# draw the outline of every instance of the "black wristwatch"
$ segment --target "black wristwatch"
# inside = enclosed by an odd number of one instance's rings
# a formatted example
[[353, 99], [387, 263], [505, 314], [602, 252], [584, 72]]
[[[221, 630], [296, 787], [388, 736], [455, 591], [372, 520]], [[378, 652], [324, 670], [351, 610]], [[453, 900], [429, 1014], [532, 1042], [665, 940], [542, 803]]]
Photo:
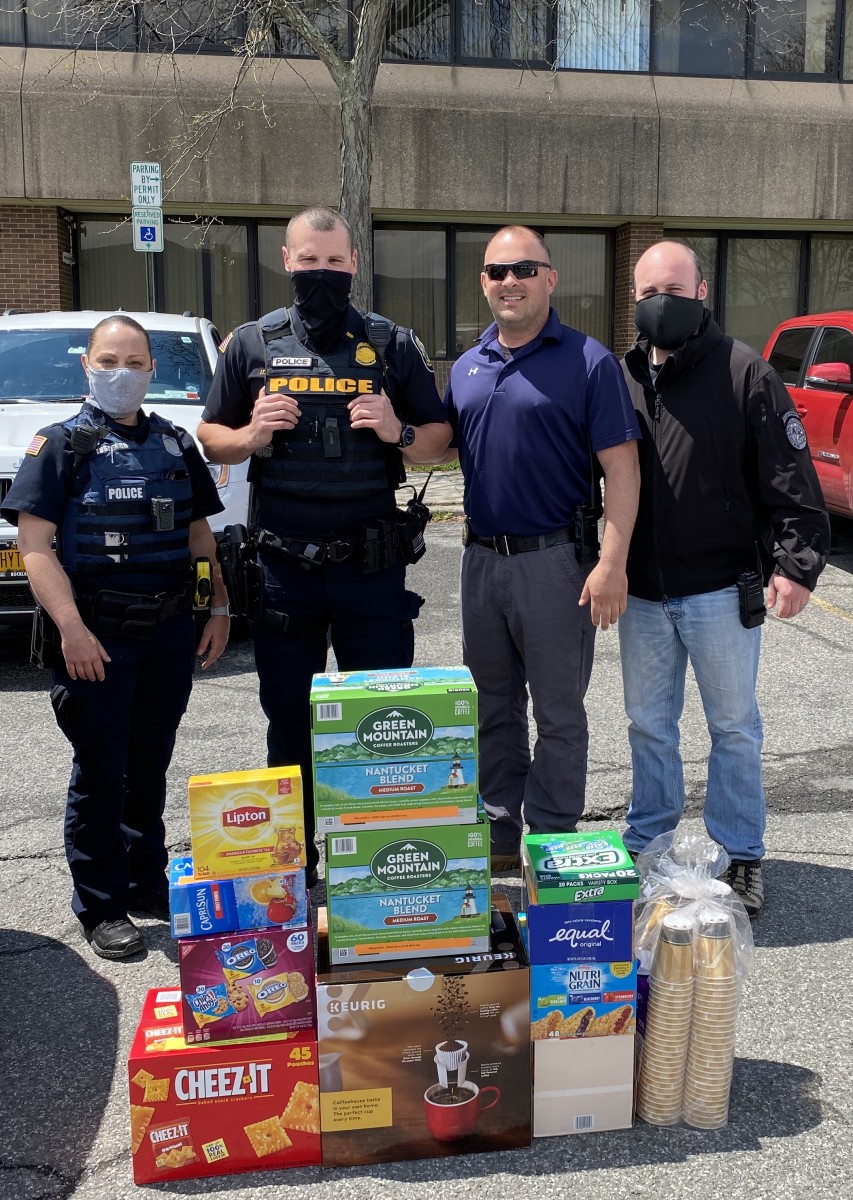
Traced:
[[413, 426], [402, 421], [401, 426], [401, 430], [398, 445], [401, 449], [409, 448], [413, 443], [416, 436], [416, 432]]

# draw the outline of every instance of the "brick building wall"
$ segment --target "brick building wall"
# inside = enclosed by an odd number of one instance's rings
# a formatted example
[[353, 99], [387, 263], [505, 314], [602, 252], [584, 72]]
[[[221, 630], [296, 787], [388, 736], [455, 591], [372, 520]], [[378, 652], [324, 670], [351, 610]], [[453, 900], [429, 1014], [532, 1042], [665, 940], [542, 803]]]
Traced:
[[633, 267], [642, 253], [663, 237], [663, 224], [655, 222], [631, 222], [619, 226], [616, 232], [614, 284], [614, 324], [613, 349], [617, 356], [624, 354], [630, 347], [636, 335], [633, 317], [635, 303], [631, 291], [633, 284]]
[[26, 205], [0, 206], [0, 311], [8, 307], [30, 311], [73, 309], [73, 284], [72, 265], [63, 261], [63, 253], [71, 254], [71, 227], [57, 207], [37, 207]]

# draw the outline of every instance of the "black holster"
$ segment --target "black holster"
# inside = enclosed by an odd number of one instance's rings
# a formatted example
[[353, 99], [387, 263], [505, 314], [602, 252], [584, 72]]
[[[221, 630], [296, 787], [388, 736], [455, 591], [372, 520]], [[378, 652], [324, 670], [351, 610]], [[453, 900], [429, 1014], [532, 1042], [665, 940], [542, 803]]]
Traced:
[[46, 669], [53, 668], [61, 658], [61, 636], [58, 629], [53, 620], [44, 608], [37, 603], [33, 616], [30, 653], [30, 661], [32, 665], [40, 669]]

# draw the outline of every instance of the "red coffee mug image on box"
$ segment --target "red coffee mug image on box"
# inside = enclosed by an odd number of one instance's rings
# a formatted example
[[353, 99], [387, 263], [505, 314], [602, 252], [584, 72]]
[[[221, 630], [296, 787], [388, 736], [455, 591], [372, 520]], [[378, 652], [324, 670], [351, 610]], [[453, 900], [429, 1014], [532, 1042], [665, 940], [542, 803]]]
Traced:
[[180, 1021], [181, 993], [178, 989], [149, 990], [128, 1062], [133, 1173], [136, 1184], [168, 1181], [262, 1169], [317, 1165], [320, 1161], [319, 1085], [317, 1046], [315, 1041], [295, 1041], [284, 1036], [191, 1047], [185, 1045]]
[[440, 1084], [433, 1084], [424, 1093], [425, 1114], [428, 1131], [439, 1141], [450, 1142], [473, 1135], [476, 1131], [480, 1114], [494, 1107], [501, 1100], [500, 1090], [495, 1087], [482, 1087], [467, 1081], [461, 1085], [446, 1087]]
[[299, 930], [280, 930], [271, 928], [179, 941], [179, 959], [184, 1033], [187, 1044], [228, 1041], [237, 1038], [283, 1033], [308, 1037], [315, 1031], [314, 969], [311, 927]]

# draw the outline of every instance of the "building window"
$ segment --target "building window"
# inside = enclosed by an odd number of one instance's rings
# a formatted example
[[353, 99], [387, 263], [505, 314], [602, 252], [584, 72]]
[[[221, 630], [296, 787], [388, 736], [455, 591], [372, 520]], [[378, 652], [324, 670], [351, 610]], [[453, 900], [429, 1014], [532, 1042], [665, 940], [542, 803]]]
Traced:
[[778, 0], [773, 4], [757, 3], [754, 13], [753, 56], [751, 67], [753, 72], [780, 75], [828, 75], [833, 73], [836, 60], [836, 14], [837, 0]]
[[727, 333], [762, 351], [775, 325], [799, 312], [800, 276], [802, 242], [800, 238], [759, 238], [746, 236], [727, 238], [724, 327]]
[[392, 7], [386, 39], [385, 58], [393, 60], [437, 62], [451, 62], [451, 45], [452, 13], [450, 0], [395, 0]]
[[547, 63], [552, 60], [554, 36], [551, 0], [457, 0], [460, 10], [459, 14], [460, 26], [459, 53], [462, 60], [512, 62], [520, 64]]
[[275, 223], [259, 223], [257, 227], [257, 252], [259, 305], [261, 315], [289, 305], [293, 302], [293, 290], [289, 275], [284, 268], [282, 252], [287, 222], [283, 221]]
[[489, 240], [500, 226], [477, 230], [459, 230], [455, 231], [453, 256], [455, 272], [454, 307], [454, 338], [449, 357], [456, 358], [470, 348], [483, 331], [490, 325], [493, 319], [483, 293], [480, 281], [484, 258], [484, 252]]
[[28, 44], [35, 46], [53, 46], [110, 50], [134, 50], [136, 46], [136, 28], [133, 8], [129, 3], [125, 8], [119, 3], [109, 6], [109, 10], [96, 17], [87, 6], [77, 9], [72, 5], [58, 4], [49, 0], [28, 0], [20, 5], [26, 12], [26, 35]]
[[432, 356], [443, 358], [447, 356], [446, 283], [446, 235], [444, 229], [422, 227], [374, 229], [374, 307], [399, 324], [414, 329]]
[[545, 229], [544, 235], [551, 251], [551, 261], [558, 274], [558, 281], [551, 302], [562, 322], [607, 344], [611, 342], [612, 320], [611, 273], [608, 260], [609, 240], [608, 234], [602, 231], [572, 231]]
[[80, 305], [82, 309], [111, 310], [119, 307], [132, 311], [144, 311], [148, 308], [145, 255], [133, 250], [131, 226], [127, 217], [117, 217], [104, 219], [81, 219], [78, 223], [78, 241], [79, 263], [78, 274]]
[[745, 74], [748, 15], [748, 6], [741, 0], [652, 0], [652, 70], [661, 73], [708, 76], [741, 77]]
[[23, 8], [13, 3], [5, 3], [0, 8], [0, 44], [22, 44], [24, 40], [24, 17]]
[[716, 313], [718, 254], [719, 240], [717, 236], [703, 232], [678, 230], [674, 231], [664, 230], [665, 238], [683, 243], [693, 250], [697, 257], [708, 288], [708, 295], [704, 302], [706, 308], [712, 313]]
[[561, 68], [607, 71], [649, 71], [650, 0], [598, 0], [594, 5], [582, 0], [558, 0], [556, 44], [557, 66]]
[[812, 235], [809, 268], [809, 310], [813, 312], [824, 312], [842, 309], [853, 309], [853, 237], [842, 235]]
[[181, 0], [177, 3], [166, 0], [144, 0], [139, 6], [139, 48], [145, 51], [167, 53], [174, 51], [193, 51], [208, 50], [232, 52], [244, 43], [246, 31], [245, 20], [239, 15], [235, 16], [235, 6], [226, 0]]
[[231, 329], [247, 320], [249, 313], [247, 241], [247, 229], [244, 223], [220, 223], [198, 224], [188, 221], [172, 221], [165, 224], [162, 263], [165, 285], [165, 311], [180, 313], [188, 309], [198, 315], [208, 315], [218, 329]]

